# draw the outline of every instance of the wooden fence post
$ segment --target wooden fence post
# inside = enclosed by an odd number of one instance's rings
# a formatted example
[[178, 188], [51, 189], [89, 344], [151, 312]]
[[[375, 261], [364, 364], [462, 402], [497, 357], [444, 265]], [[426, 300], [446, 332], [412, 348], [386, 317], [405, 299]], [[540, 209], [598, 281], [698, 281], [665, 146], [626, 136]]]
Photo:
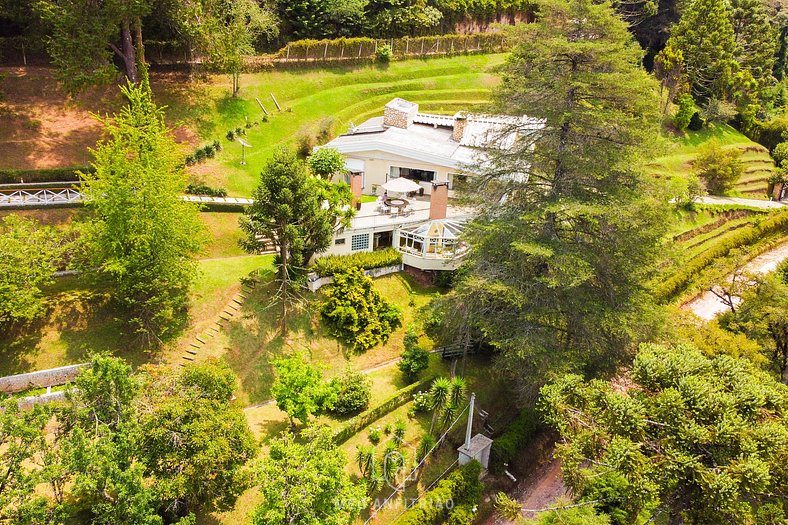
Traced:
[[328, 42], [327, 40], [324, 49], [323, 59], [325, 60], [327, 56]]
[[290, 50], [290, 46], [288, 43], [287, 47], [286, 60], [286, 62], [289, 61]]

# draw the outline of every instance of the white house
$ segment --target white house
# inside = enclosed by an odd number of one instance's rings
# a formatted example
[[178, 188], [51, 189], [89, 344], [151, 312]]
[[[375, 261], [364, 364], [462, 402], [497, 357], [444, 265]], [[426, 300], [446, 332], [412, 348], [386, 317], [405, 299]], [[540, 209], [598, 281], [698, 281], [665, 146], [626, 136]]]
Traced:
[[[509, 149], [521, 135], [543, 128], [543, 122], [526, 117], [509, 117], [463, 114], [448, 116], [419, 113], [417, 104], [396, 97], [385, 106], [383, 117], [372, 118], [322, 146], [335, 148], [345, 156], [347, 172], [343, 177], [349, 184], [356, 200], [357, 213], [349, 228], [337, 229], [330, 249], [320, 255], [340, 255], [392, 247], [402, 252], [404, 264], [426, 271], [451, 270], [459, 266], [468, 246], [459, 238], [465, 223], [473, 217], [473, 210], [448, 204], [454, 188], [461, 183], [472, 184], [474, 166], [484, 162], [484, 149], [491, 147]], [[416, 184], [408, 195], [386, 195], [401, 197], [400, 207], [387, 206], [383, 201], [359, 203], [361, 195], [384, 195], [384, 185], [397, 178], [408, 179]]]
[[348, 172], [362, 174], [362, 192], [367, 195], [379, 195], [383, 184], [394, 178], [403, 177], [418, 182], [426, 195], [431, 192], [433, 182], [448, 182], [451, 197], [456, 185], [472, 177], [474, 167], [483, 161], [482, 148], [494, 147], [508, 150], [520, 135], [543, 128], [542, 121], [526, 117], [507, 117], [458, 113], [453, 116], [419, 113], [417, 104], [396, 97], [385, 105], [383, 117], [372, 118], [358, 126], [352, 126], [348, 132], [330, 141], [325, 147], [335, 148], [346, 156]]

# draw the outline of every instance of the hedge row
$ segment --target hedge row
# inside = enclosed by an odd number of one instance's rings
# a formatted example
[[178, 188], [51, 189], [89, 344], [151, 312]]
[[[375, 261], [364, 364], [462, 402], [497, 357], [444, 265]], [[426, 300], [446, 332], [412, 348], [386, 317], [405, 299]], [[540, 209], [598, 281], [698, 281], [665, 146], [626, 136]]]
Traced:
[[785, 141], [784, 137], [788, 129], [788, 118], [782, 117], [764, 121], [756, 121], [752, 127], [748, 130], [747, 135], [750, 139], [768, 148], [770, 152], [775, 148], [778, 143]]
[[707, 250], [684, 264], [679, 271], [661, 282], [654, 292], [657, 299], [662, 302], [666, 302], [672, 299], [680, 293], [696, 278], [699, 273], [718, 259], [727, 256], [731, 250], [744, 246], [753, 244], [767, 235], [781, 231], [788, 231], [788, 211], [781, 211], [759, 222], [739, 230], [712, 246]]
[[427, 389], [432, 382], [434, 378], [432, 377], [421, 382], [410, 385], [398, 391], [384, 402], [372, 408], [367, 410], [348, 420], [346, 424], [334, 434], [333, 440], [338, 445], [345, 442], [351, 437], [372, 423], [399, 407], [410, 401], [414, 393], [420, 389]]
[[[426, 493], [408, 510], [395, 522], [399, 525], [434, 525], [447, 522], [469, 525], [473, 522], [473, 515], [464, 510], [466, 505], [478, 503], [482, 495], [483, 485], [479, 480], [481, 472], [481, 466], [476, 460], [465, 465], [461, 466], [450, 474], [447, 478], [439, 482], [435, 488]], [[466, 519], [455, 519], [462, 516]], [[452, 517], [456, 509], [457, 515]]]
[[518, 452], [524, 448], [533, 438], [539, 429], [540, 425], [538, 414], [532, 409], [524, 409], [514, 420], [503, 433], [493, 441], [490, 454], [490, 470], [495, 473], [501, 473], [506, 469], [505, 465], [511, 463], [515, 458]]
[[402, 263], [402, 257], [401, 253], [391, 247], [386, 249], [369, 252], [360, 252], [348, 255], [334, 255], [318, 258], [311, 269], [320, 277], [325, 277], [330, 276], [353, 267], [359, 267], [366, 270], [396, 265]]
[[436, 54], [449, 54], [469, 52], [484, 52], [501, 51], [509, 48], [503, 33], [477, 33], [475, 34], [457, 34], [387, 39], [376, 39], [364, 37], [316, 40], [306, 39], [292, 42], [277, 52], [276, 57], [281, 60], [334, 60], [374, 58], [379, 46], [391, 45], [394, 57], [416, 56]]
[[78, 171], [89, 173], [94, 171], [94, 167], [67, 167], [61, 168], [27, 170], [9, 169], [0, 169], [0, 183], [5, 184], [21, 183], [52, 182], [72, 182], [79, 181]]

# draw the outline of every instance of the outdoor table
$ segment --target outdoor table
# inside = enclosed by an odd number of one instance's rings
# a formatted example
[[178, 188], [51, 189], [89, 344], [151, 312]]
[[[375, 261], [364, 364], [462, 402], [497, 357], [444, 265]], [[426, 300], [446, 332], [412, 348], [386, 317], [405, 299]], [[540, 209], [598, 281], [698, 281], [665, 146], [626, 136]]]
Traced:
[[383, 200], [384, 205], [397, 209], [399, 214], [403, 209], [410, 203], [406, 200], [401, 198], [388, 198]]

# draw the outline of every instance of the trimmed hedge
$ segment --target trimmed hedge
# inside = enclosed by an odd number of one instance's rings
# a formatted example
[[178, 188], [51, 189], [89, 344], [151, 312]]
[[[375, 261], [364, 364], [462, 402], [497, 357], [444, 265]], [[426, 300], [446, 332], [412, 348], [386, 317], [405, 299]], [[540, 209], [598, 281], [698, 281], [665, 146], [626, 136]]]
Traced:
[[77, 171], [91, 173], [96, 170], [92, 167], [84, 167], [72, 167], [45, 169], [26, 170], [10, 169], [0, 169], [0, 183], [7, 184], [21, 183], [23, 180], [25, 183], [48, 182], [76, 182], [80, 180]]
[[359, 252], [354, 254], [338, 256], [334, 255], [318, 258], [311, 269], [320, 277], [327, 277], [346, 270], [352, 267], [359, 267], [365, 270], [390, 266], [402, 263], [402, 254], [393, 248], [387, 248], [387, 249], [369, 252]]
[[[396, 521], [400, 525], [434, 525], [445, 522], [454, 508], [461, 509], [465, 506], [478, 503], [482, 495], [483, 485], [479, 480], [481, 472], [481, 465], [475, 460], [454, 470], [446, 479], [439, 482], [435, 488], [426, 493], [408, 510]], [[454, 515], [454, 523], [469, 523], [462, 518], [462, 509]]]
[[662, 302], [666, 302], [674, 298], [686, 288], [702, 270], [711, 265], [715, 260], [727, 256], [731, 250], [744, 246], [753, 244], [767, 235], [781, 231], [788, 231], [788, 211], [781, 211], [757, 223], [740, 229], [711, 247], [707, 250], [684, 264], [678, 272], [665, 279], [661, 283], [654, 291], [655, 297]]
[[434, 378], [432, 377], [419, 383], [415, 383], [404, 388], [398, 391], [384, 402], [348, 420], [344, 427], [335, 432], [333, 439], [337, 445], [345, 442], [351, 437], [375, 421], [379, 419], [395, 409], [410, 401], [414, 392], [422, 388], [426, 388], [430, 385]]
[[495, 473], [501, 473], [506, 469], [505, 464], [511, 463], [515, 458], [518, 452], [524, 448], [533, 438], [539, 429], [540, 425], [538, 414], [532, 409], [524, 409], [514, 420], [503, 433], [493, 441], [490, 453], [490, 470]]

